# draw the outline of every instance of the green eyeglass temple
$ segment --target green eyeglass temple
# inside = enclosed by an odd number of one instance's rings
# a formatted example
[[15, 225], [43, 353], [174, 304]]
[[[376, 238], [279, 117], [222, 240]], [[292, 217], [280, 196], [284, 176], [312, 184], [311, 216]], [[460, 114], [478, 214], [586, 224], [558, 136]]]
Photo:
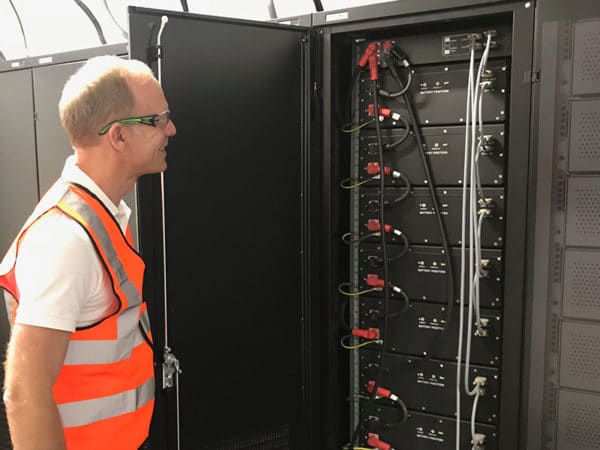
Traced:
[[156, 127], [158, 121], [163, 117], [167, 118], [163, 124], [167, 125], [170, 119], [170, 110], [168, 109], [158, 114], [155, 114], [147, 116], [135, 117], [116, 120], [109, 123], [97, 134], [101, 135], [105, 135], [108, 131], [115, 123], [132, 124], [143, 124]]

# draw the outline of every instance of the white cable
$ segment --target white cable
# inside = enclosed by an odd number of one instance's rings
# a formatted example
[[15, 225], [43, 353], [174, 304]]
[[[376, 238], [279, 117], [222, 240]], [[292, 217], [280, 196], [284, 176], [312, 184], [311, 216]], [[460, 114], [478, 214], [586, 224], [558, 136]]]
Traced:
[[471, 449], [476, 450], [478, 447], [476, 443], [476, 432], [475, 427], [476, 419], [476, 415], [478, 404], [479, 399], [481, 395], [481, 389], [477, 386], [472, 408], [471, 421], [471, 431], [472, 443], [473, 445]]
[[[168, 309], [167, 276], [167, 258], [166, 235], [165, 193], [165, 189], [164, 172], [160, 172], [161, 201], [162, 215], [162, 238], [163, 260], [163, 285], [164, 307], [164, 347], [166, 353], [171, 351], [168, 345]], [[168, 22], [168, 17], [164, 14], [161, 18], [161, 23], [157, 37], [157, 62], [158, 82], [162, 87], [162, 50], [161, 46], [162, 34]], [[175, 370], [176, 396], [176, 412], [177, 434], [177, 450], [180, 450], [180, 403], [179, 380], [179, 370]]]
[[[488, 35], [486, 45], [475, 77], [474, 70], [474, 41], [471, 46], [465, 127], [465, 150], [463, 170], [462, 216], [461, 225], [461, 265], [459, 309], [459, 328], [457, 360], [456, 435], [456, 449], [460, 450], [460, 417], [462, 348], [464, 327], [464, 314], [465, 292], [467, 240], [466, 232], [467, 220], [469, 224], [469, 236], [468, 240], [469, 254], [469, 303], [468, 326], [465, 361], [464, 380], [465, 391], [471, 396], [475, 395], [474, 410], [475, 412], [480, 390], [477, 385], [472, 391], [468, 384], [468, 379], [471, 351], [471, 326], [474, 310], [476, 314], [478, 330], [481, 325], [479, 303], [480, 305], [479, 286], [481, 255], [481, 225], [483, 217], [477, 214], [477, 192], [480, 187], [478, 164], [481, 141], [483, 134], [482, 107], [482, 97], [483, 89], [480, 89], [481, 77], [486, 64], [491, 44], [491, 35]], [[479, 131], [480, 138], [478, 143], [476, 132]], [[467, 181], [469, 191], [467, 196]]]
[[471, 98], [474, 70], [474, 58], [475, 54], [474, 41], [472, 41], [471, 47], [466, 107], [465, 122], [465, 147], [464, 152], [463, 179], [461, 234], [461, 259], [460, 282], [459, 305], [459, 324], [458, 341], [456, 383], [456, 450], [460, 450], [460, 432], [461, 400], [462, 391], [461, 384], [461, 370], [464, 318], [465, 264], [466, 242], [466, 186], [468, 174], [469, 136], [469, 125], [471, 109]]
[[[160, 172], [161, 201], [162, 219], [162, 239], [163, 261], [163, 288], [164, 310], [164, 346], [169, 349], [168, 340], [168, 298], [167, 285], [167, 262], [166, 231], [165, 198], [165, 193], [164, 172]], [[162, 16], [161, 23], [157, 38], [157, 51], [159, 52], [157, 56], [157, 62], [158, 82], [162, 87], [162, 55], [161, 44], [162, 34], [166, 25], [168, 22], [168, 16]]]
[[[478, 331], [481, 332], [480, 296], [480, 286], [479, 284], [481, 272], [481, 230], [483, 214], [478, 215], [477, 192], [481, 192], [479, 174], [478, 160], [483, 138], [483, 112], [482, 108], [483, 98], [483, 89], [480, 79], [477, 85], [481, 88], [477, 102], [477, 126], [479, 134], [479, 138], [473, 142], [474, 152], [472, 156], [473, 166], [472, 180], [473, 184], [472, 188], [473, 202], [473, 223], [475, 240], [474, 241], [474, 265], [476, 263], [474, 287], [474, 303], [476, 323]], [[486, 46], [480, 62], [479, 74], [484, 72], [488, 57], [491, 43], [491, 34], [488, 34], [487, 39]], [[484, 195], [479, 195], [482, 200]]]
[[[479, 147], [477, 143], [475, 132], [478, 126], [482, 127], [482, 101], [483, 89], [480, 89], [481, 79], [491, 44], [491, 35], [488, 35], [487, 43], [480, 62], [475, 82], [473, 94], [469, 106], [472, 113], [470, 117], [472, 121], [471, 127], [470, 154], [469, 200], [469, 277], [469, 304], [467, 338], [464, 369], [464, 390], [470, 396], [477, 395], [478, 387], [470, 390], [469, 380], [472, 334], [471, 329], [474, 311], [478, 319], [476, 323], [478, 331], [482, 331], [479, 306], [479, 284], [481, 259], [480, 254], [481, 241], [480, 236], [481, 222], [477, 209], [477, 184], [476, 175], [478, 158], [477, 154]], [[463, 190], [463, 199], [467, 196]], [[460, 256], [464, 258], [464, 252]], [[475, 271], [475, 264], [478, 265]]]
[[[481, 269], [481, 265], [479, 262], [478, 268], [475, 273], [474, 286], [474, 298], [475, 320], [478, 325], [478, 329], [481, 333], [481, 323], [480, 300], [480, 280], [482, 272]], [[476, 234], [478, 237], [478, 244], [477, 250], [476, 261], [480, 262], [482, 260], [481, 253], [481, 232], [484, 216], [481, 214], [478, 221]]]

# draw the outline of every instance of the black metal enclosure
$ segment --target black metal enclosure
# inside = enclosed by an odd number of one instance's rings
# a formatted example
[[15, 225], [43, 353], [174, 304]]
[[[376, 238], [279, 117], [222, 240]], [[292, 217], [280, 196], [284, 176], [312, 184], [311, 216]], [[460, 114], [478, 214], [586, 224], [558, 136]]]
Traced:
[[[181, 426], [181, 448], [234, 448], [234, 442], [256, 442], [298, 449], [305, 448], [310, 359], [305, 336], [309, 255], [307, 209], [308, 33], [304, 29], [170, 13], [162, 42], [163, 84], [178, 132], [169, 147], [169, 170], [165, 177], [165, 203], [168, 279], [168, 336], [157, 332], [155, 337], [158, 350], [167, 344], [181, 361], [185, 376], [180, 377], [180, 425], [177, 421], [175, 398], [168, 392], [159, 399], [152, 439], [152, 448], [176, 448], [174, 427]], [[139, 197], [147, 200], [141, 218], [145, 225], [140, 234], [140, 249], [148, 262], [162, 261], [160, 205], [153, 201], [160, 197], [158, 179], [153, 177], [140, 181]], [[131, 58], [151, 60], [162, 12], [131, 9]], [[162, 271], [160, 265], [149, 264], [147, 297], [153, 299], [154, 330], [164, 330], [163, 316]]]
[[[490, 380], [475, 420], [489, 450], [522, 449], [522, 371], [530, 149], [534, 8], [531, 2], [433, 0], [400, 2], [312, 16], [312, 29], [130, 7], [130, 57], [147, 61], [157, 71], [160, 57], [162, 82], [178, 133], [168, 146], [168, 169], [164, 176], [164, 212], [161, 206], [161, 179], [156, 175], [139, 180], [139, 245], [147, 265], [145, 296], [151, 304], [159, 382], [165, 346], [180, 360], [183, 373], [173, 389], [159, 390], [150, 443], [152, 449], [336, 450], [353, 439], [364, 447], [373, 433], [397, 449], [454, 449], [454, 401], [459, 273], [438, 267], [460, 266], [460, 196], [467, 183], [462, 178], [464, 120], [469, 52], [460, 43], [464, 37], [494, 29], [496, 42], [487, 65], [495, 80], [483, 97], [485, 130], [497, 146], [481, 157], [482, 191], [494, 206], [494, 214], [482, 227], [482, 252], [488, 276], [481, 284], [482, 312], [490, 332], [474, 338], [471, 377], [484, 375]], [[385, 163], [402, 169], [413, 184], [408, 199], [386, 216], [410, 238], [407, 255], [390, 267], [389, 277], [405, 289], [410, 307], [403, 309], [400, 295], [380, 292], [345, 297], [338, 287], [346, 281], [356, 292], [368, 290], [369, 276], [385, 277], [381, 267], [371, 265], [381, 250], [382, 240], [343, 243], [346, 231], [363, 237], [368, 221], [379, 217], [380, 184], [373, 182], [350, 192], [339, 187], [344, 178], [366, 183], [365, 165], [377, 161], [375, 126], [365, 126], [358, 132], [343, 132], [348, 114], [359, 124], [369, 120], [368, 103], [374, 101], [366, 70], [352, 87], [351, 74], [368, 42], [397, 41], [413, 66], [411, 90], [425, 147], [419, 150], [414, 134], [395, 152], [386, 154]], [[346, 321], [356, 328], [389, 331], [385, 344], [349, 352], [340, 347], [340, 338], [348, 333]], [[368, 383], [376, 378], [404, 399], [408, 412], [401, 422], [391, 404], [369, 399]], [[471, 448], [470, 407], [462, 403], [461, 448]], [[384, 119], [382, 135], [389, 142], [402, 133], [402, 126]], [[385, 200], [402, 194], [403, 184], [386, 178]], [[402, 247], [398, 237], [386, 239], [392, 254]], [[433, 174], [429, 180], [418, 155], [422, 150]], [[163, 276], [163, 219], [166, 239], [166, 281]], [[157, 37], [163, 16], [169, 16], [158, 48]], [[391, 89], [392, 79], [382, 75], [379, 88]], [[388, 365], [381, 376], [372, 371], [385, 359]], [[435, 211], [431, 188], [444, 210]], [[394, 103], [402, 116], [409, 114], [407, 106]], [[448, 89], [436, 91], [436, 83], [447, 83]], [[477, 333], [471, 322], [464, 333]]]

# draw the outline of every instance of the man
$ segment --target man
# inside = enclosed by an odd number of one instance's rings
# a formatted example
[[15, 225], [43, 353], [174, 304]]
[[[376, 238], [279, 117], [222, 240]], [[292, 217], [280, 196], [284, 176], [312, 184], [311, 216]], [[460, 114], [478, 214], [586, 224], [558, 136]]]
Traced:
[[14, 303], [10, 312], [12, 326], [5, 367], [4, 399], [14, 450], [136, 450], [146, 441], [154, 402], [154, 377], [150, 330], [146, 305], [141, 298], [144, 264], [133, 247], [127, 222], [131, 211], [122, 200], [141, 175], [165, 171], [167, 166], [165, 147], [176, 131], [161, 87], [148, 67], [140, 62], [108, 56], [90, 59], [66, 84], [59, 104], [61, 120], [76, 153], [68, 159], [61, 177], [43, 198], [27, 221], [0, 265], [0, 285]]

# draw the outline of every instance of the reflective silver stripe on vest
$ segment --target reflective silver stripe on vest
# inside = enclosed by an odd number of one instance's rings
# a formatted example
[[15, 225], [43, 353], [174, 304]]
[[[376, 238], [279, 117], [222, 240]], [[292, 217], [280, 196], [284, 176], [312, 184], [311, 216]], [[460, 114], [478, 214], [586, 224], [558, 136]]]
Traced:
[[76, 194], [69, 190], [61, 201], [69, 206], [79, 214], [88, 224], [93, 231], [104, 252], [109, 264], [115, 273], [120, 287], [127, 297], [129, 307], [136, 306], [142, 303], [141, 296], [137, 289], [128, 278], [125, 270], [114, 248], [111, 240], [102, 222], [90, 206]]
[[97, 244], [101, 246], [108, 263], [115, 273], [121, 290], [127, 297], [128, 308], [120, 313], [117, 319], [117, 340], [71, 340], [67, 352], [64, 363], [66, 365], [91, 364], [101, 364], [110, 363], [127, 359], [135, 347], [143, 342], [143, 337], [138, 327], [139, 306], [142, 301], [141, 296], [134, 284], [130, 281], [103, 223], [90, 206], [75, 193], [69, 191], [64, 195], [62, 202], [74, 210], [85, 220], [96, 236]]
[[64, 363], [66, 365], [89, 364], [105, 364], [123, 360], [129, 358], [133, 349], [145, 341], [140, 330], [137, 325], [138, 323], [139, 307], [130, 308], [120, 314], [117, 320], [117, 327], [118, 339], [114, 340], [71, 340], [69, 344]]
[[143, 384], [134, 389], [117, 394], [100, 398], [60, 404], [58, 407], [63, 427], [74, 427], [86, 425], [135, 411], [146, 404], [154, 398], [154, 378], [152, 377]]
[[149, 315], [147, 310], [144, 310], [140, 318], [140, 323], [146, 335], [149, 335], [151, 329]]

